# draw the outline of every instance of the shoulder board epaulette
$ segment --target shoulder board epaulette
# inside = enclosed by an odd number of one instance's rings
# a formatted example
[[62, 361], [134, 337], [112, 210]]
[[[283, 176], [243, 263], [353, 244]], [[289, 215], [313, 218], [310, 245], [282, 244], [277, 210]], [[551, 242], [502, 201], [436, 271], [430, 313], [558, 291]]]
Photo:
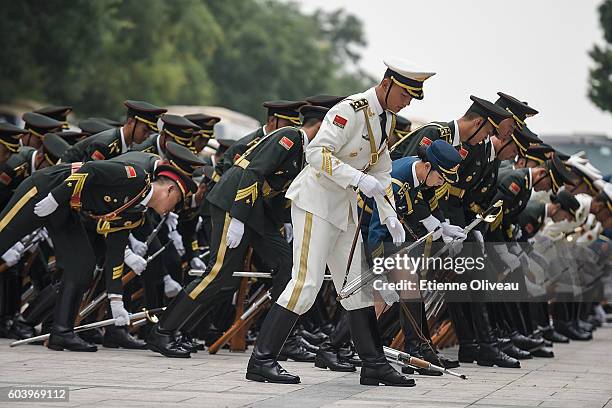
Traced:
[[450, 127], [440, 123], [434, 122], [432, 122], [428, 125], [431, 125], [437, 127], [440, 137], [444, 139], [446, 141], [450, 143], [451, 132]]
[[369, 106], [369, 104], [366, 98], [365, 98], [350, 102], [350, 105], [356, 112], [362, 110], [367, 107]]

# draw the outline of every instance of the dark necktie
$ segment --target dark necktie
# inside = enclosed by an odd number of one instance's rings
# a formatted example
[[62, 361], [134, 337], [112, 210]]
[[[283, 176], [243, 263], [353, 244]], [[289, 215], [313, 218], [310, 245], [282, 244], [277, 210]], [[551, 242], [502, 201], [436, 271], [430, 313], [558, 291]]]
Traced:
[[386, 132], [387, 117], [386, 112], [383, 112], [383, 113], [379, 115], [381, 126], [382, 131], [381, 146], [383, 142], [384, 143], [388, 136]]

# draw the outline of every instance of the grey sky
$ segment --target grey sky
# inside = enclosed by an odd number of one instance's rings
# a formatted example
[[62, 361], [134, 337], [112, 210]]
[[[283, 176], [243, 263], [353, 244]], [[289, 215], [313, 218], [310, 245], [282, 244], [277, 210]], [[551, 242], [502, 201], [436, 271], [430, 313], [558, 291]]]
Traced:
[[587, 99], [587, 79], [591, 61], [587, 53], [595, 41], [602, 44], [603, 40], [596, 9], [602, 0], [454, 0], [412, 1], [390, 0], [377, 2], [361, 0], [302, 0], [298, 2], [306, 12], [319, 8], [326, 10], [344, 8], [361, 18], [364, 23], [368, 45], [363, 51], [362, 67], [378, 77], [385, 70], [381, 60], [386, 56], [404, 56], [423, 66], [432, 68], [438, 74], [426, 82], [424, 100], [415, 102], [401, 112], [409, 117], [427, 120], [449, 120], [459, 117], [468, 107], [470, 93], [494, 101], [497, 91], [503, 91], [526, 101], [541, 112], [530, 120], [530, 127], [537, 133], [557, 133], [590, 132], [612, 134], [612, 115], [602, 112]]

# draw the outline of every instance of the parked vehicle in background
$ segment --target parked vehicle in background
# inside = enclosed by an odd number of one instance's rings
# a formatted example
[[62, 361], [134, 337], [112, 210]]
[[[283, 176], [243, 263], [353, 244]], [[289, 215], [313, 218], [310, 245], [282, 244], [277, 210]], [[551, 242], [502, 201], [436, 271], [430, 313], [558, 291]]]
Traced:
[[585, 153], [592, 164], [601, 171], [604, 176], [612, 176], [612, 137], [600, 134], [578, 134], [558, 135], [552, 134], [550, 135], [540, 135], [541, 139], [563, 153], [569, 154], [573, 154], [581, 152]]

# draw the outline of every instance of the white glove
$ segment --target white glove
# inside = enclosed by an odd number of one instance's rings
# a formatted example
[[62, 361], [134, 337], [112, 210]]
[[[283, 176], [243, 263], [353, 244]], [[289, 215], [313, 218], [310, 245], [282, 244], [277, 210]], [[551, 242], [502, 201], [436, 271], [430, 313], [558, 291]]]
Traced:
[[109, 294], [110, 303], [113, 319], [115, 319], [115, 326], [124, 326], [129, 324], [130, 320], [130, 316], [126, 309], [124, 308], [124, 304], [122, 300], [115, 295], [111, 298]]
[[446, 222], [441, 223], [443, 237], [448, 237], [455, 240], [462, 241], [466, 239], [466, 235], [461, 227]]
[[142, 272], [146, 269], [147, 265], [147, 261], [142, 257], [136, 254], [130, 249], [126, 247], [124, 255], [124, 261], [127, 266], [134, 271], [137, 275], [141, 275]]
[[240, 243], [244, 233], [244, 223], [235, 218], [232, 218], [228, 229], [226, 238], [227, 242], [227, 246], [231, 249], [237, 247]]
[[371, 198], [375, 195], [385, 195], [385, 189], [379, 181], [373, 176], [361, 173], [355, 185], [366, 197]]
[[493, 246], [494, 250], [496, 251], [502, 261], [512, 272], [521, 266], [521, 263], [517, 256], [510, 253], [507, 248], [505, 244], [498, 244]]
[[449, 248], [449, 254], [452, 258], [460, 254], [463, 248], [463, 242], [459, 240], [455, 240], [449, 237], [447, 237], [443, 236], [443, 242], [448, 243], [452, 242], [452, 244]]
[[167, 215], [166, 221], [165, 222], [169, 230], [172, 231], [176, 230], [176, 228], [178, 224], [178, 220], [179, 216], [175, 213], [170, 211]]
[[198, 257], [195, 257], [190, 260], [190, 267], [193, 269], [201, 270], [205, 270], [206, 268], [206, 266], [204, 262]]
[[198, 219], [195, 230], [196, 230], [196, 232], [200, 231], [201, 227], [202, 229], [203, 220], [201, 216], [199, 216]]
[[526, 272], [530, 271], [529, 257], [526, 253], [522, 252], [518, 257], [523, 273], [528, 273]]
[[426, 218], [421, 220], [420, 221], [427, 230], [429, 232], [433, 231], [437, 229], [439, 229], [432, 235], [432, 239], [435, 240], [439, 239], [442, 234], [442, 230], [437, 228], [441, 225], [441, 223], [437, 218], [432, 215], [430, 215]]
[[538, 264], [540, 265], [540, 266], [543, 270], [547, 270], [549, 268], [550, 264], [548, 260], [539, 252], [533, 249], [530, 255], [533, 260]]
[[185, 254], [185, 250], [182, 239], [181, 235], [175, 230], [174, 230], [169, 233], [168, 232], [168, 237], [171, 241], [172, 239], [173, 244], [177, 251], [179, 255], [179, 256], [183, 256]]
[[378, 292], [385, 303], [390, 306], [394, 303], [399, 301], [400, 297], [398, 293], [394, 290], [388, 288], [388, 278], [384, 275], [380, 275], [380, 280], [384, 283], [382, 286], [383, 289], [378, 290]]
[[39, 229], [34, 239], [35, 241], [40, 242], [44, 241], [48, 239], [49, 239], [48, 231], [44, 227], [40, 229]]
[[34, 209], [34, 213], [39, 217], [43, 217], [47, 216], [52, 213], [57, 209], [59, 205], [51, 193], [49, 193], [45, 198], [41, 200], [35, 205]]
[[168, 274], [163, 277], [164, 287], [164, 291], [165, 295], [169, 298], [172, 298], [176, 296], [181, 291], [182, 287], [179, 283], [172, 278], [169, 274]]
[[129, 238], [130, 246], [133, 252], [138, 255], [142, 257], [146, 255], [148, 249], [146, 243], [142, 242], [137, 239], [131, 234], [130, 233]]
[[394, 245], [398, 246], [405, 242], [405, 231], [402, 224], [397, 217], [391, 216], [385, 220], [385, 224], [391, 235]]
[[293, 239], [293, 227], [291, 223], [284, 223], [284, 226], [285, 238], [287, 242], [291, 242]]
[[15, 265], [21, 259], [23, 252], [25, 248], [21, 242], [17, 242], [8, 250], [1, 257], [4, 262], [9, 267]]
[[483, 236], [480, 230], [473, 230], [473, 235], [474, 233], [475, 238], [479, 245], [481, 249], [483, 254], [485, 254], [485, 245]]

